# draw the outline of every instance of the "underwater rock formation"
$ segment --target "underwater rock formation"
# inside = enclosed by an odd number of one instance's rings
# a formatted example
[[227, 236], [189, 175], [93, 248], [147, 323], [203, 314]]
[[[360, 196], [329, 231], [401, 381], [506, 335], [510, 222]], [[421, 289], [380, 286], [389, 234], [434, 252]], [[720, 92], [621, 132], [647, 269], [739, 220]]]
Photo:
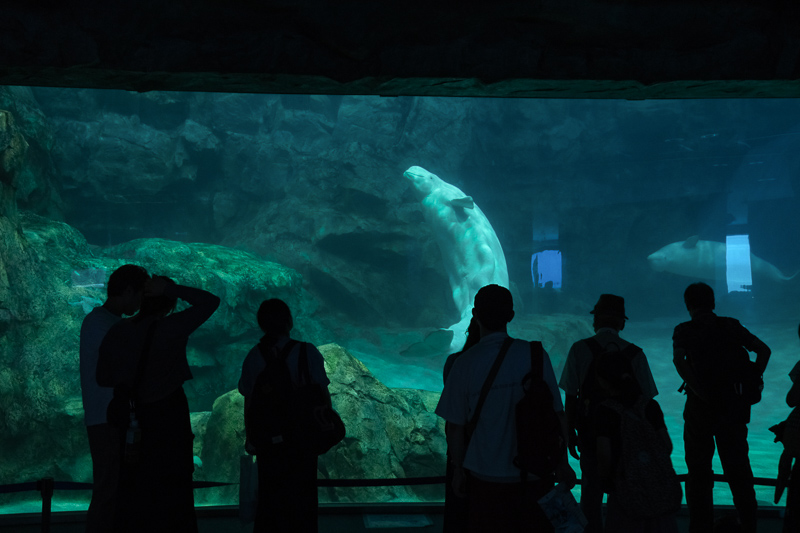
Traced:
[[292, 270], [241, 251], [213, 245], [180, 243], [158, 239], [144, 239], [107, 249], [91, 248], [79, 232], [66, 224], [20, 210], [15, 226], [8, 217], [0, 216], [0, 392], [0, 450], [4, 451], [0, 467], [0, 478], [6, 482], [21, 482], [48, 475], [60, 480], [90, 481], [91, 472], [78, 375], [79, 328], [87, 311], [105, 300], [105, 288], [96, 281], [101, 271], [107, 274], [124, 263], [134, 262], [186, 284], [199, 286], [218, 294], [223, 302], [214, 317], [194, 334], [189, 350], [190, 365], [195, 378], [185, 386], [194, 411], [207, 411], [220, 392], [235, 386], [244, 356], [260, 335], [254, 316], [261, 301], [269, 297], [283, 297], [298, 313], [296, 327], [303, 338], [316, 339], [327, 336], [311, 317], [314, 313], [314, 300], [302, 289], [300, 276]]
[[261, 334], [257, 326], [255, 314], [261, 302], [269, 298], [282, 298], [294, 312], [296, 333], [310, 340], [318, 342], [331, 337], [315, 317], [317, 302], [303, 287], [302, 277], [295, 271], [281, 265], [260, 259], [249, 253], [217, 245], [198, 243], [185, 243], [160, 239], [139, 239], [102, 250], [105, 256], [139, 264], [152, 273], [168, 276], [186, 285], [200, 287], [213, 293], [221, 298], [220, 308], [193, 336], [187, 352], [195, 379], [186, 383], [185, 388], [194, 408], [209, 409], [219, 392], [235, 386], [244, 356]]
[[[2, 172], [7, 175], [1, 180], [12, 187], [13, 191], [6, 191], [7, 199], [13, 200], [18, 208], [27, 210], [59, 220], [63, 218], [63, 205], [51, 154], [55, 140], [51, 124], [39, 108], [30, 88], [26, 87], [0, 87], [0, 110], [2, 110], [2, 126], [0, 126], [0, 153], [2, 157]], [[6, 202], [5, 207], [0, 207], [0, 214], [5, 214], [9, 206]]]
[[[394, 478], [444, 475], [446, 447], [443, 421], [433, 413], [440, 393], [407, 389], [390, 389], [377, 380], [363, 364], [338, 345], [329, 344], [318, 347], [325, 358], [325, 367], [331, 382], [329, 387], [334, 408], [340, 413], [347, 427], [345, 440], [320, 458], [318, 475], [321, 479]], [[239, 479], [239, 456], [243, 454], [245, 437], [243, 413], [244, 400], [237, 390], [232, 390], [216, 400], [202, 439], [202, 478], [211, 481], [237, 483]], [[339, 502], [418, 500], [440, 499], [444, 493], [440, 485], [415, 487], [383, 487], [356, 489], [330, 488], [320, 491], [320, 501]], [[208, 489], [197, 494], [198, 502], [236, 501], [238, 486], [219, 489]]]
[[[297, 336], [312, 341], [330, 336], [313, 318], [316, 312], [314, 299], [302, 289], [302, 278], [293, 270], [261, 260], [248, 253], [214, 245], [181, 243], [159, 239], [143, 239], [104, 249], [89, 246], [81, 234], [68, 225], [22, 211], [20, 215], [20, 231], [3, 234], [4, 242], [16, 242], [27, 261], [18, 260], [12, 285], [14, 295], [29, 295], [28, 312], [8, 315], [8, 326], [0, 330], [0, 402], [5, 406], [0, 421], [0, 447], [3, 451], [0, 475], [5, 482], [20, 482], [51, 475], [59, 480], [90, 481], [91, 469], [78, 380], [78, 341], [80, 325], [87, 310], [105, 300], [105, 288], [96, 281], [126, 262], [138, 263], [152, 271], [213, 291], [223, 299], [219, 310], [195, 335], [189, 345], [189, 359], [194, 378], [185, 385], [193, 411], [192, 421], [195, 434], [196, 478], [217, 481], [238, 480], [238, 456], [242, 453], [241, 397], [236, 391], [219, 397], [220, 392], [235, 387], [243, 358], [260, 336], [254, 322], [257, 306], [266, 297], [282, 297], [297, 311]], [[440, 476], [445, 445], [441, 421], [433, 412], [439, 393], [388, 388], [375, 379], [365, 366], [336, 344], [321, 347], [331, 381], [334, 404], [348, 424], [348, 439], [320, 461], [320, 476], [330, 478]], [[437, 500], [440, 486], [406, 488], [326, 489], [322, 499], [333, 501]], [[198, 496], [220, 502], [235, 502], [235, 495], [224, 492]]]
[[27, 481], [36, 473], [59, 474], [65, 472], [85, 474], [87, 463], [81, 459], [85, 443], [85, 431], [81, 429], [84, 442], [76, 442], [72, 414], [81, 408], [80, 400], [73, 402], [77, 375], [77, 346], [69, 342], [70, 335], [77, 335], [77, 330], [68, 318], [71, 309], [63, 300], [65, 296], [57, 267], [50, 262], [45, 247], [50, 237], [74, 247], [74, 251], [67, 252], [68, 259], [87, 249], [79, 234], [62, 223], [52, 222], [49, 226], [53, 231], [37, 235], [38, 218], [20, 210], [20, 205], [39, 208], [44, 212], [58, 213], [59, 197], [49, 186], [50, 168], [41, 156], [52, 140], [41, 116], [30, 105], [30, 90], [0, 88], [0, 194], [0, 406], [0, 447], [3, 459], [0, 463], [0, 479], [7, 483]]
[[440, 168], [453, 172], [468, 149], [472, 129], [464, 102], [329, 96], [178, 93], [110, 93], [99, 91], [37, 88], [33, 91], [56, 136], [51, 158], [57, 164], [64, 197], [72, 208], [66, 218], [93, 244], [106, 246], [141, 238], [157, 237], [186, 242], [210, 242], [247, 250], [300, 272], [308, 289], [342, 319], [359, 324], [417, 326], [449, 320], [455, 313], [432, 234], [423, 226], [420, 208], [407, 192], [409, 184], [393, 179], [399, 163], [407, 168], [410, 153], [423, 165], [435, 160]]
[[220, 297], [222, 301], [220, 307], [209, 320], [208, 324], [215, 332], [229, 338], [235, 338], [257, 329], [255, 312], [262, 301], [269, 297], [285, 299], [298, 317], [298, 326], [304, 331], [303, 317], [313, 314], [313, 309], [308, 307], [308, 301], [300, 300], [301, 278], [297, 272], [277, 264], [261, 260], [249, 253], [217, 245], [200, 243], [186, 243], [161, 239], [138, 239], [103, 249], [104, 256], [120, 259], [143, 266], [151, 273], [171, 277], [186, 285], [200, 287]]
[[412, 166], [403, 174], [411, 182], [421, 198], [425, 218], [436, 236], [452, 291], [452, 296], [460, 315], [460, 321], [448, 329], [454, 333], [450, 346], [451, 351], [460, 349], [463, 342], [461, 334], [466, 331], [472, 317], [471, 312], [475, 295], [482, 286], [496, 284], [509, 288], [508, 270], [502, 247], [490, 222], [473, 200], [458, 188], [444, 181], [434, 174], [418, 166]]
[[81, 234], [65, 224], [22, 212], [18, 213], [17, 224], [11, 224], [9, 218], [0, 216], [0, 255], [4, 264], [0, 269], [5, 287], [0, 287], [0, 317], [0, 403], [3, 407], [0, 417], [0, 447], [3, 451], [3, 459], [0, 463], [0, 478], [7, 482], [22, 482], [48, 475], [61, 479], [90, 480], [91, 476], [78, 377], [78, 338], [81, 321], [85, 315], [81, 307], [69, 305], [97, 293], [99, 289], [72, 287], [70, 270], [92, 256]]

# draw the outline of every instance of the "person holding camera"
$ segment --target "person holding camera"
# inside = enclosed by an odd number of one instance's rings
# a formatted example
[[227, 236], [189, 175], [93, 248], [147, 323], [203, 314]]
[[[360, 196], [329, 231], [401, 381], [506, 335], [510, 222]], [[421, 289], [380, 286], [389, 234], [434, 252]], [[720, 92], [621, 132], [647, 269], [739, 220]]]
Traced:
[[109, 329], [125, 315], [135, 315], [142, 303], [144, 287], [150, 276], [142, 266], [127, 264], [118, 268], [110, 275], [107, 285], [107, 298], [103, 305], [97, 307], [87, 314], [82, 323], [80, 334], [80, 377], [85, 423], [87, 431], [93, 470], [93, 483], [92, 494], [86, 520], [86, 533], [104, 533], [112, 529], [117, 501], [117, 490], [119, 483], [120, 458], [117, 452], [121, 434], [121, 429], [108, 423], [106, 412], [113, 395], [113, 389], [99, 386], [96, 377], [100, 346]]
[[[135, 317], [120, 321], [111, 328], [101, 344], [97, 373], [99, 385], [115, 387], [115, 395], [126, 390], [136, 406], [131, 412], [130, 421], [136, 420], [139, 444], [135, 462], [127, 459], [121, 478], [116, 522], [120, 531], [180, 532], [193, 533], [197, 531], [192, 485], [193, 464], [193, 440], [188, 403], [182, 384], [192, 378], [186, 353], [189, 336], [210, 318], [221, 302], [218, 297], [204, 290], [177, 284], [167, 277], [155, 276], [145, 285], [145, 292], [140, 311]], [[174, 313], [178, 298], [189, 304], [189, 308]], [[133, 435], [133, 427], [127, 427], [129, 435]], [[121, 423], [128, 425], [124, 415]], [[128, 409], [123, 404], [123, 416]]]

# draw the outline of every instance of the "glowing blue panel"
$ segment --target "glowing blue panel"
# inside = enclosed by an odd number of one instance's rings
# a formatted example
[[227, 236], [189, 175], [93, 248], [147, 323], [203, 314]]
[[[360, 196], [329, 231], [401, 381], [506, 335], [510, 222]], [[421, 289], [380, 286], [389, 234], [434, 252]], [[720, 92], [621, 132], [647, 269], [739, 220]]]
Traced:
[[557, 250], [546, 250], [541, 252], [533, 254], [531, 261], [531, 271], [534, 285], [538, 287], [545, 287], [549, 282], [553, 288], [561, 288], [562, 278], [562, 263], [561, 252]]
[[749, 239], [749, 235], [731, 235], [726, 237], [726, 275], [728, 292], [747, 292], [751, 290], [752, 280]]

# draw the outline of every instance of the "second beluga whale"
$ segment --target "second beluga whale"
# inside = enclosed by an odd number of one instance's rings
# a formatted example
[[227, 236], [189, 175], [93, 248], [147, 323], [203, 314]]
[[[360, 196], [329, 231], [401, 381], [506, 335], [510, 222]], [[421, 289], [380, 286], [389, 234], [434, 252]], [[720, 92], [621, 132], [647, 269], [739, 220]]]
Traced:
[[410, 180], [420, 198], [426, 222], [430, 225], [442, 254], [444, 265], [452, 291], [453, 301], [460, 314], [460, 321], [446, 329], [453, 333], [449, 348], [452, 352], [462, 349], [465, 338], [463, 334], [467, 329], [472, 316], [472, 309], [475, 295], [480, 288], [489, 284], [496, 284], [508, 288], [509, 282], [507, 265], [501, 244], [490, 222], [474, 201], [457, 187], [444, 181], [434, 174], [419, 166], [411, 166], [403, 175]]
[[[701, 240], [695, 235], [685, 240], [669, 244], [648, 256], [648, 261], [652, 269], [659, 272], [663, 271], [693, 278], [712, 280], [725, 275], [727, 247], [725, 243], [714, 241]], [[778, 282], [789, 281], [796, 276], [797, 272], [790, 276], [786, 276], [775, 266], [760, 257], [750, 254], [750, 266], [753, 277]]]

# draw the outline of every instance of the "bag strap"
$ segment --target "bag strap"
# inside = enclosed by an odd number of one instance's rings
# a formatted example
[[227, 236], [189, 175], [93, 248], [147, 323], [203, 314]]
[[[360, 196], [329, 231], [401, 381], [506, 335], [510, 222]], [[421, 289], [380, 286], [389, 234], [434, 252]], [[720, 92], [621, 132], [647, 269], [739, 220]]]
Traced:
[[484, 403], [507, 352], [511, 345], [514, 339], [508, 336], [505, 340], [483, 385], [477, 405], [472, 417], [467, 424], [467, 433], [471, 435], [474, 431], [477, 425]]

